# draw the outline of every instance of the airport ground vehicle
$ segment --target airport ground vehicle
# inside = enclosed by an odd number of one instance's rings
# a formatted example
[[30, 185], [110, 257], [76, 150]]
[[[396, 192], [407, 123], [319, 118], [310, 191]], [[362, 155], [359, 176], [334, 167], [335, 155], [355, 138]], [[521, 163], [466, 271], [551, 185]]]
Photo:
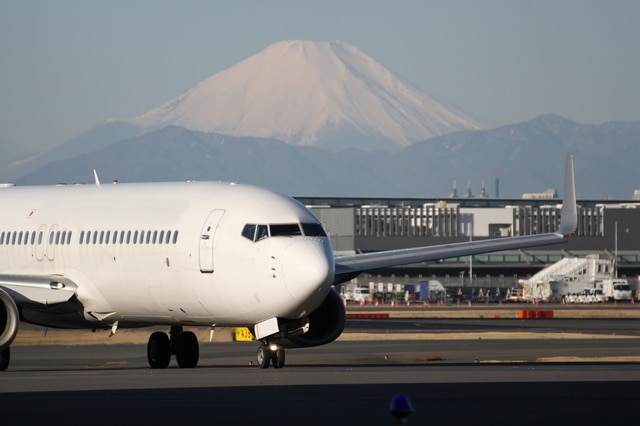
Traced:
[[611, 279], [603, 280], [602, 285], [602, 291], [604, 296], [607, 301], [630, 301], [632, 297], [632, 293], [630, 285], [626, 279], [621, 279], [617, 278], [615, 279]]
[[371, 303], [371, 292], [369, 288], [365, 287], [355, 287], [347, 290], [342, 294], [343, 298], [346, 302], [363, 303]]
[[616, 279], [608, 279], [595, 283], [591, 286], [584, 288], [581, 293], [570, 293], [563, 296], [566, 303], [597, 303], [617, 301], [632, 301], [632, 292], [631, 287], [626, 279], [614, 278]]
[[581, 304], [602, 303], [605, 299], [601, 288], [584, 288], [581, 293], [570, 293], [563, 296], [565, 302], [571, 304], [578, 303], [576, 304]]

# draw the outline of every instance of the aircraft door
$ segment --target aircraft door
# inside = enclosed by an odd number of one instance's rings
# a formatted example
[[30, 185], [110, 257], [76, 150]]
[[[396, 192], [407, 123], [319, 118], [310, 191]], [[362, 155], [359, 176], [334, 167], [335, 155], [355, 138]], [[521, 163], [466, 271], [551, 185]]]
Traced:
[[202, 273], [213, 273], [214, 269], [214, 239], [217, 228], [220, 221], [226, 210], [216, 209], [210, 212], [202, 228], [200, 237], [199, 250], [199, 259], [200, 269]]
[[51, 261], [53, 261], [55, 257], [55, 237], [58, 227], [56, 223], [49, 228], [49, 233], [44, 235], [44, 240], [45, 238], [44, 244], [46, 248], [45, 252], [45, 256]]
[[43, 261], [43, 256], [46, 238], [46, 231], [47, 225], [40, 225], [37, 233], [35, 245], [35, 256], [38, 261]]

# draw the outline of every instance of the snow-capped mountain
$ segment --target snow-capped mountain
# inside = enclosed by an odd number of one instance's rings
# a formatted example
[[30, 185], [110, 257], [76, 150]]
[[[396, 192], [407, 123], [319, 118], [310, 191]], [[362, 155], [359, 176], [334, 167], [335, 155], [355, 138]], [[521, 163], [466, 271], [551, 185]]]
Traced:
[[277, 138], [290, 144], [338, 149], [357, 147], [366, 149], [403, 147], [432, 137], [460, 130], [476, 130], [482, 127], [480, 123], [458, 108], [431, 97], [356, 48], [343, 42], [283, 41], [271, 45], [261, 52], [205, 80], [186, 92], [139, 116], [126, 121], [130, 124], [149, 130], [175, 125], [192, 130], [242, 136]]

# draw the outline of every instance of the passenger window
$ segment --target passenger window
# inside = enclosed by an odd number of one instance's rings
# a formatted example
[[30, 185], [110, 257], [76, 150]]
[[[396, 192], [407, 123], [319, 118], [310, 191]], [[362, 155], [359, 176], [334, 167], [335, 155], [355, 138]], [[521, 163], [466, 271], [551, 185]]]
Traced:
[[83, 244], [84, 237], [84, 233], [86, 232], [82, 231], [81, 232], [79, 240], [79, 243], [82, 244]]
[[178, 231], [176, 230], [173, 235], [173, 239], [172, 243], [175, 244], [177, 243], [178, 233]]
[[67, 244], [70, 244], [71, 243], [72, 231], [69, 231], [67, 234]]

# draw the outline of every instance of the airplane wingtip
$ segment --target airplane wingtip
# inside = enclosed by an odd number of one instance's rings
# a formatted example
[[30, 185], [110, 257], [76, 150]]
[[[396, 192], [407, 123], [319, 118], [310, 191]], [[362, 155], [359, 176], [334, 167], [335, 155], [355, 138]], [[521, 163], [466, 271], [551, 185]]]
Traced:
[[573, 154], [568, 153], [566, 157], [565, 174], [563, 197], [563, 201], [561, 213], [561, 222], [557, 233], [567, 236], [573, 235], [577, 227], [577, 206], [575, 184], [575, 177], [573, 161]]
[[100, 183], [97, 172], [94, 168], [93, 170], [95, 185], [98, 187], [100, 187]]

